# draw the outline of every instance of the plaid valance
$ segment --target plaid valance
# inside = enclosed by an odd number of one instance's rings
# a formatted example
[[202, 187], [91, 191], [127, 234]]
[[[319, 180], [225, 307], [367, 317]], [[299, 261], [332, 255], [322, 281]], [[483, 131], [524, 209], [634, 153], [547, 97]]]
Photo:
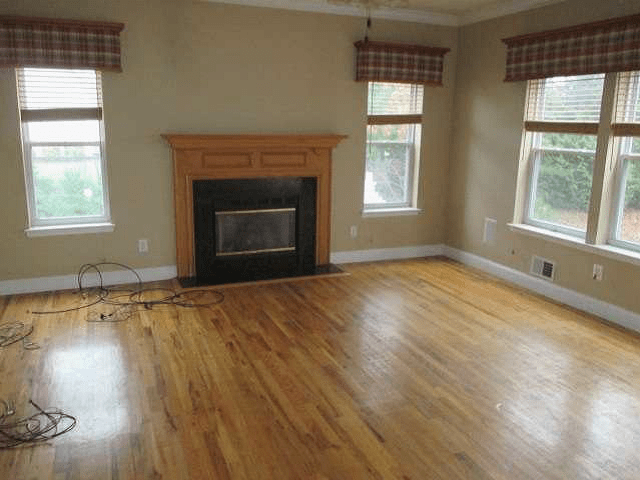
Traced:
[[543, 32], [508, 38], [502, 40], [507, 46], [506, 81], [518, 81], [550, 77], [640, 70], [640, 14], [608, 20]]
[[0, 16], [0, 67], [16, 67], [20, 66], [68, 68], [88, 68], [102, 70], [122, 71], [119, 34], [125, 24], [39, 18], [10, 17]]
[[382, 42], [366, 41], [355, 42], [356, 52], [356, 81], [367, 81], [421, 84], [437, 86], [442, 86], [444, 55], [451, 49], [416, 45], [408, 45]]

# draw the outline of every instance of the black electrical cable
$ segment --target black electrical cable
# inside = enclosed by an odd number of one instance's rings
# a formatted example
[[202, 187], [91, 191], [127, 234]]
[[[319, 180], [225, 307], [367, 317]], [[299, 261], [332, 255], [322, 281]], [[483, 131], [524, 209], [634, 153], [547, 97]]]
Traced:
[[57, 409], [50, 409], [44, 410], [31, 400], [28, 401], [38, 412], [32, 415], [11, 422], [7, 422], [8, 418], [15, 414], [12, 404], [0, 399], [3, 408], [0, 417], [0, 449], [4, 449], [11, 448], [27, 444], [31, 444], [44, 442], [66, 433], [74, 428], [77, 423], [77, 419], [71, 415], [64, 413]]
[[34, 329], [33, 325], [26, 326], [23, 322], [14, 322], [10, 323], [7, 323], [0, 325], [0, 347], [7, 347], [22, 340], [24, 350], [32, 350], [40, 348], [37, 344], [30, 341], [28, 339]]
[[[87, 320], [91, 322], [118, 322], [126, 320], [139, 310], [151, 310], [155, 306], [176, 306], [190, 308], [210, 307], [221, 303], [224, 299], [223, 292], [205, 289], [197, 289], [178, 292], [172, 289], [162, 288], [144, 288], [141, 276], [132, 267], [116, 262], [102, 262], [94, 264], [85, 264], [81, 266], [77, 276], [78, 291], [84, 298], [93, 290], [97, 292], [95, 301], [68, 309], [30, 312], [37, 315], [63, 313], [79, 310], [101, 304], [116, 307], [110, 312], [89, 315]], [[105, 266], [113, 266], [130, 271], [135, 278], [135, 288], [119, 287], [108, 287], [104, 285], [103, 271], [100, 269]], [[98, 285], [94, 287], [87, 287], [85, 276], [94, 271], [98, 279]], [[154, 293], [162, 293], [161, 298], [152, 299], [144, 298]], [[201, 301], [202, 297], [212, 296], [213, 300]]]

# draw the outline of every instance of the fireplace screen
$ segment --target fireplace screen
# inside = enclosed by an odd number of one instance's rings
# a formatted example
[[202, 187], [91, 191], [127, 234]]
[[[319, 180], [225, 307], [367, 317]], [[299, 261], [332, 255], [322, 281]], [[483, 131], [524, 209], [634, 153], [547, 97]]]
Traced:
[[296, 208], [282, 208], [279, 209], [220, 211], [215, 211], [216, 245], [216, 256], [244, 255], [273, 252], [288, 252], [295, 251], [296, 227], [295, 223], [296, 217]]

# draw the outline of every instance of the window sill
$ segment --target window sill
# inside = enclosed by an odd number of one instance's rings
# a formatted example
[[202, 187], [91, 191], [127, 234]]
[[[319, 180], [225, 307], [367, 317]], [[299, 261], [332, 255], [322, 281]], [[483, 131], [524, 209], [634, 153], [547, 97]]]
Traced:
[[38, 237], [45, 236], [66, 235], [100, 233], [106, 233], [113, 232], [115, 228], [114, 224], [110, 223], [98, 223], [94, 224], [75, 224], [65, 225], [47, 226], [31, 227], [24, 230], [27, 237]]
[[400, 216], [417, 215], [423, 213], [423, 209], [413, 208], [388, 208], [386, 209], [370, 209], [362, 210], [362, 217], [373, 217], [396, 216]]
[[584, 243], [584, 241], [578, 238], [529, 225], [508, 223], [508, 227], [512, 231], [539, 238], [552, 242], [575, 248], [582, 251], [637, 265], [640, 265], [640, 252], [621, 248], [610, 245], [593, 245]]

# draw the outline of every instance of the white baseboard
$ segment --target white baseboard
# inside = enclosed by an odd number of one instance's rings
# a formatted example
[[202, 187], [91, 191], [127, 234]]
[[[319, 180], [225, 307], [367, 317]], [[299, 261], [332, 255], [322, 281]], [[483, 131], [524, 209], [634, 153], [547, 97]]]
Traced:
[[[444, 245], [430, 245], [369, 250], [339, 252], [331, 253], [331, 263], [351, 263], [423, 257], [427, 256], [442, 255]], [[0, 281], [0, 295], [9, 295], [59, 290], [74, 289], [78, 287], [77, 280], [77, 275], [64, 275]], [[177, 277], [176, 265], [159, 267], [135, 269], [144, 282], [165, 280]], [[132, 274], [124, 269], [112, 272], [103, 272], [103, 281], [105, 285], [132, 283], [137, 280]], [[84, 278], [84, 285], [91, 286], [98, 284], [98, 276], [94, 273], [88, 273]]]
[[[640, 314], [577, 292], [476, 255], [441, 244], [432, 245], [337, 252], [331, 254], [330, 259], [331, 263], [354, 263], [412, 258], [443, 255], [467, 265], [484, 271], [497, 277], [572, 307], [598, 316], [621, 326], [640, 332]], [[67, 275], [0, 281], [0, 295], [8, 295], [78, 288], [76, 275]], [[144, 282], [165, 280], [175, 278], [177, 274], [176, 266], [167, 266], [138, 269], [136, 270]], [[103, 280], [106, 285], [122, 284], [135, 282], [135, 277], [125, 270], [103, 273]], [[97, 284], [97, 274], [87, 274], [85, 278], [87, 286]]]
[[482, 257], [447, 246], [443, 247], [443, 255], [469, 266], [477, 268], [502, 279], [520, 286], [559, 302], [588, 313], [593, 314], [618, 325], [640, 332], [640, 315], [636, 313], [614, 305], [577, 292], [542, 279], [537, 278], [520, 271], [492, 261]]
[[366, 250], [335, 252], [331, 253], [329, 262], [338, 264], [347, 263], [354, 263], [391, 260], [443, 255], [445, 245], [439, 244], [436, 245], [427, 245], [407, 247], [387, 248]]
[[[77, 275], [66, 275], [62, 276], [53, 276], [13, 280], [8, 280], [0, 281], [0, 295], [8, 295], [70, 289], [74, 289], [78, 287], [77, 280]], [[164, 266], [158, 267], [135, 269], [144, 282], [158, 281], [175, 278], [177, 274], [176, 266]], [[112, 285], [130, 283], [135, 283], [137, 279], [132, 273], [125, 270], [117, 270], [119, 271], [105, 272], [102, 273], [104, 285]], [[99, 280], [96, 273], [88, 273], [84, 276], [83, 285], [90, 286], [97, 285]]]

